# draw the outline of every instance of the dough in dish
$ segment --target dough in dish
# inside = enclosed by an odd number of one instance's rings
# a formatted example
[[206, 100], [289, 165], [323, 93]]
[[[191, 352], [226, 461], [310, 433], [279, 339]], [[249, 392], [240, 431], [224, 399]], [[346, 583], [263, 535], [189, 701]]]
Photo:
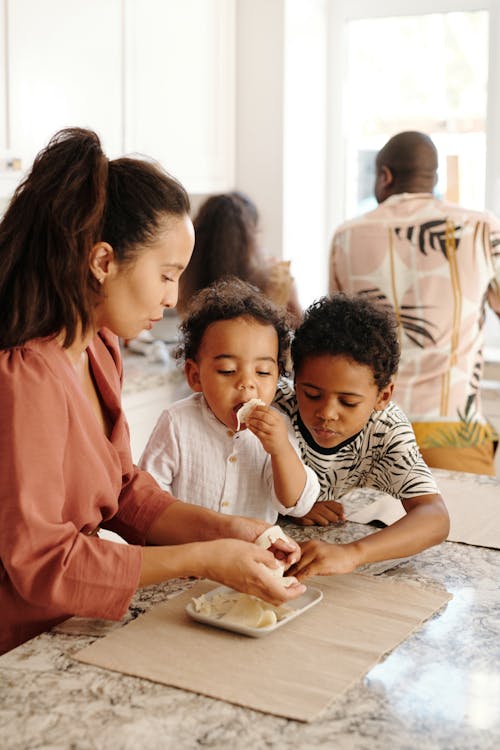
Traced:
[[241, 406], [236, 413], [237, 422], [237, 426], [236, 431], [240, 430], [241, 426], [249, 416], [252, 411], [255, 407], [260, 405], [264, 406], [266, 405], [264, 401], [258, 398], [252, 398]]
[[196, 611], [220, 621], [252, 628], [262, 628], [269, 627], [284, 619], [292, 613], [292, 609], [284, 605], [276, 607], [251, 595], [234, 592], [213, 594], [213, 596], [203, 595], [191, 600]]

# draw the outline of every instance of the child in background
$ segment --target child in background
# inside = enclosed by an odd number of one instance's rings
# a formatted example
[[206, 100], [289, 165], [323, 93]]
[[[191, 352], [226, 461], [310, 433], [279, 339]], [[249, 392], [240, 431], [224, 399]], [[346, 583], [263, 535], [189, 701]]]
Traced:
[[304, 544], [301, 560], [289, 571], [301, 579], [311, 575], [349, 572], [366, 563], [407, 556], [444, 541], [449, 531], [449, 517], [435, 480], [420, 454], [411, 425], [405, 415], [391, 400], [399, 358], [397, 324], [392, 312], [373, 304], [361, 296], [336, 294], [317, 301], [306, 311], [304, 321], [295, 333], [291, 348], [294, 371], [294, 390], [284, 381], [280, 386], [274, 402], [291, 418], [305, 463], [316, 471], [321, 487], [319, 500], [301, 521], [303, 525], [336, 523], [343, 520], [343, 509], [339, 500], [355, 487], [371, 487], [399, 498], [406, 512], [405, 516], [390, 526], [354, 542], [336, 545], [315, 540]]
[[[303, 465], [292, 426], [288, 418], [269, 405], [273, 400], [279, 375], [284, 373], [289, 344], [289, 330], [283, 316], [263, 294], [246, 282], [233, 278], [217, 282], [200, 292], [193, 298], [180, 329], [181, 341], [177, 356], [184, 358], [186, 379], [195, 394], [173, 404], [162, 413], [141, 458], [140, 465], [156, 479], [162, 488], [176, 493], [187, 501], [229, 514], [243, 514], [275, 523], [278, 514], [301, 516], [310, 510], [319, 493], [319, 484], [315, 472]], [[255, 405], [242, 430], [238, 428], [237, 411], [251, 399], [260, 399], [265, 405]]]
[[195, 245], [191, 260], [180, 281], [179, 290], [178, 311], [183, 316], [193, 294], [220, 279], [229, 276], [234, 276], [254, 285], [278, 307], [286, 309], [294, 326], [302, 320], [302, 312], [295, 283], [290, 270], [290, 261], [273, 258], [267, 255], [260, 243], [259, 216], [257, 207], [249, 196], [239, 190], [210, 196], [201, 204], [193, 221], [195, 232]]

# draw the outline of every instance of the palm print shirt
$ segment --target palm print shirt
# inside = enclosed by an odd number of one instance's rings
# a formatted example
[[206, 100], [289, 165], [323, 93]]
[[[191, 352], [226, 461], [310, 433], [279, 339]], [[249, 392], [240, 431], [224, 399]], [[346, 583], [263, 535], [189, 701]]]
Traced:
[[383, 411], [373, 411], [363, 430], [334, 448], [322, 448], [317, 444], [301, 420], [294, 391], [290, 384], [282, 379], [275, 397], [275, 404], [290, 417], [299, 443], [302, 458], [305, 464], [313, 469], [318, 477], [320, 485], [319, 501], [338, 500], [356, 487], [370, 487], [389, 494], [401, 500], [428, 494], [439, 493], [435, 480], [420, 454], [411, 425], [403, 412], [391, 401]]
[[481, 411], [479, 388], [483, 365], [483, 330], [486, 302], [500, 315], [500, 221], [488, 212], [476, 212], [440, 200], [428, 193], [405, 193], [391, 196], [374, 210], [339, 227], [332, 239], [329, 292], [342, 291], [359, 293], [379, 300], [394, 308], [400, 327], [401, 359], [393, 398], [413, 422], [460, 423], [470, 431], [486, 422]]

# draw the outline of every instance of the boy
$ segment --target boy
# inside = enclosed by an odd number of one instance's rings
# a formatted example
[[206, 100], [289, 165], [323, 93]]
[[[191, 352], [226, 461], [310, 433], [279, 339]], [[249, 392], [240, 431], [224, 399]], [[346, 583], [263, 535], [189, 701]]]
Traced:
[[333, 545], [315, 540], [304, 544], [301, 559], [290, 571], [299, 578], [317, 574], [346, 573], [365, 563], [411, 555], [444, 540], [449, 532], [449, 517], [433, 476], [420, 455], [412, 428], [406, 416], [391, 400], [399, 358], [397, 323], [392, 313], [371, 303], [361, 296], [338, 294], [318, 300], [309, 309], [291, 344], [295, 391], [283, 381], [274, 401], [291, 418], [305, 463], [314, 469], [319, 478], [321, 489], [319, 500], [301, 522], [305, 525], [334, 523], [343, 520], [343, 509], [339, 499], [353, 488], [367, 486], [389, 493], [400, 499], [407, 515], [390, 526], [350, 544]]
[[[301, 516], [310, 510], [319, 493], [319, 483], [314, 471], [304, 466], [290, 420], [271, 406], [280, 373], [284, 374], [289, 342], [289, 330], [282, 315], [268, 299], [251, 285], [234, 278], [217, 282], [196, 294], [180, 327], [182, 339], [177, 355], [184, 358], [186, 378], [194, 394], [173, 404], [163, 412], [148, 442], [140, 462], [141, 467], [151, 473], [162, 487], [187, 501], [200, 504], [200, 496], [205, 506], [224, 513], [256, 517], [274, 524], [279, 514]], [[252, 399], [260, 399], [262, 403], [253, 407], [241, 430], [237, 414], [241, 407]]]

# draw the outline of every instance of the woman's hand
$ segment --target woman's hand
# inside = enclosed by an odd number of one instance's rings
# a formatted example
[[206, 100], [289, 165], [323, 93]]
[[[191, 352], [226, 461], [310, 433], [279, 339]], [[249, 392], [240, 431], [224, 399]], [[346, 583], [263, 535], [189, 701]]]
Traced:
[[272, 574], [272, 570], [277, 568], [278, 564], [272, 551], [264, 549], [254, 544], [232, 539], [225, 539], [212, 542], [204, 543], [199, 551], [203, 556], [201, 574], [205, 577], [228, 586], [238, 591], [256, 596], [276, 606], [293, 599], [303, 593], [306, 589], [305, 585], [297, 582], [288, 587], [283, 586], [283, 579]]

